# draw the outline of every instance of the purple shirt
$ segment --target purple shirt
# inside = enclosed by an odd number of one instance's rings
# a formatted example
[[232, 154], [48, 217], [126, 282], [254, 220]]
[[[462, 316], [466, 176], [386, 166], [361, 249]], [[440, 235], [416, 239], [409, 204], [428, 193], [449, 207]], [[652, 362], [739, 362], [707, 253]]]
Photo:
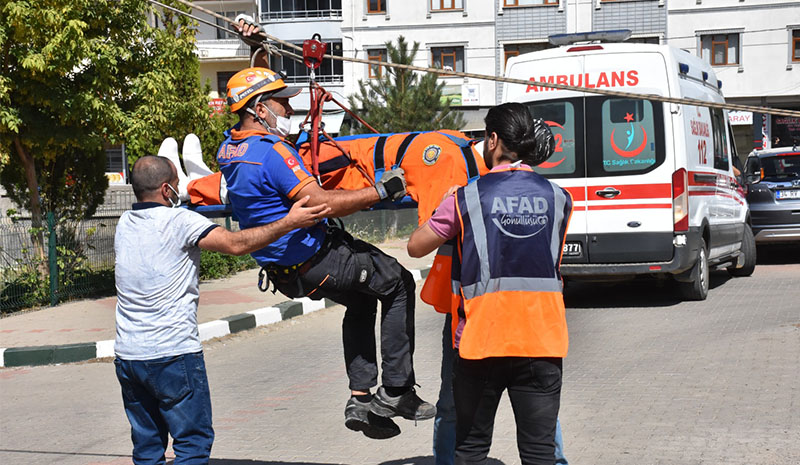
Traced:
[[[461, 231], [461, 224], [456, 211], [456, 202], [455, 195], [450, 195], [444, 199], [427, 222], [432, 231], [440, 237], [448, 240], [458, 236]], [[463, 299], [459, 304], [458, 324], [455, 332], [454, 341], [454, 348], [458, 349], [461, 337], [466, 321], [461, 315], [463, 314]], [[492, 168], [491, 172], [504, 169], [510, 164], [504, 164]], [[520, 167], [530, 168], [529, 166], [516, 162], [511, 164]], [[454, 249], [453, 253], [457, 253]]]

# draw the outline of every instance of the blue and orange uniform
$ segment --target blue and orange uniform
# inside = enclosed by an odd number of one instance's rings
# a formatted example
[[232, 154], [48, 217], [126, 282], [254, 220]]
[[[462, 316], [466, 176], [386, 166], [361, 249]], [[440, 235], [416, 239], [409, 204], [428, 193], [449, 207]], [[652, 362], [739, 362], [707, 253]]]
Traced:
[[[266, 271], [278, 290], [291, 298], [306, 296], [316, 300], [328, 298], [347, 307], [343, 324], [343, 336], [345, 359], [351, 390], [366, 390], [377, 385], [377, 374], [375, 328], [378, 301], [382, 302], [381, 337], [382, 375], [383, 386], [413, 386], [415, 382], [412, 359], [414, 347], [414, 328], [413, 324], [415, 284], [412, 275], [395, 260], [371, 245], [355, 239], [342, 229], [323, 222], [315, 226], [294, 230], [268, 246], [251, 254]], [[315, 180], [307, 171], [293, 146], [280, 137], [261, 131], [240, 131], [237, 126], [226, 132], [226, 138], [218, 150], [217, 161], [227, 182], [228, 194], [235, 215], [242, 229], [273, 222], [287, 215], [298, 192]]]
[[[226, 138], [218, 150], [217, 161], [227, 183], [228, 193], [234, 215], [243, 229], [276, 221], [287, 215], [293, 203], [292, 198], [304, 187], [315, 180], [308, 172], [292, 146], [277, 136], [269, 134], [265, 131], [240, 131], [235, 127], [225, 133]], [[273, 264], [287, 266], [305, 262], [319, 250], [325, 238], [325, 226], [296, 229], [266, 247], [251, 254], [261, 266]]]

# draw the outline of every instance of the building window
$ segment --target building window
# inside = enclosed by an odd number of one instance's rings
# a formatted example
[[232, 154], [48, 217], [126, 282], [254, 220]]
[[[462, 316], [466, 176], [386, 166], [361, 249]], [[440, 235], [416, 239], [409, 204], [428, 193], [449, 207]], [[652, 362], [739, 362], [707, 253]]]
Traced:
[[432, 61], [432, 67], [450, 71], [463, 72], [464, 70], [464, 49], [463, 45], [458, 47], [431, 47]]
[[550, 5], [558, 5], [560, 0], [504, 0], [503, 7], [523, 7], [527, 6]]
[[431, 11], [461, 10], [463, 9], [463, 0], [430, 0], [430, 5]]
[[737, 32], [730, 34], [711, 34], [701, 36], [702, 57], [715, 66], [732, 65], [740, 64], [740, 36]]
[[[342, 0], [261, 0], [261, 21], [265, 22], [276, 19], [307, 18], [341, 18], [342, 14]], [[385, 6], [385, 0], [381, 0], [380, 3]]]
[[[297, 62], [292, 58], [275, 55], [270, 57], [270, 61], [269, 68], [275, 71], [284, 71], [287, 77], [284, 81], [290, 84], [297, 83], [308, 83], [310, 78], [309, 75], [309, 68], [305, 66], [302, 62]], [[315, 78], [318, 83], [339, 83], [343, 82], [343, 61], [325, 58], [322, 62], [321, 66], [315, 70]], [[327, 45], [326, 53], [339, 57], [343, 56], [342, 41], [325, 41]], [[274, 44], [279, 48], [284, 48], [279, 44]], [[301, 42], [294, 45], [302, 46]], [[296, 53], [292, 48], [291, 52]]]
[[[373, 61], [386, 61], [387, 53], [386, 49], [372, 49], [367, 51], [368, 55], [368, 60]], [[368, 74], [369, 78], [374, 78], [376, 79], [382, 77], [383, 67], [379, 65], [368, 65]]]
[[791, 31], [791, 62], [800, 62], [800, 29], [795, 29]]
[[368, 0], [367, 13], [386, 13], [386, 0]]
[[217, 88], [218, 94], [220, 98], [226, 98], [227, 94], [227, 83], [229, 80], [237, 71], [231, 71], [227, 72], [217, 72]]
[[[238, 39], [238, 35], [233, 32], [226, 32], [218, 28], [215, 28], [216, 32], [216, 39]], [[242, 14], [246, 14], [246, 11], [225, 11], [221, 12], [217, 12], [219, 15], [224, 16], [230, 20], [234, 20], [237, 15]], [[216, 24], [230, 30], [228, 23], [219, 18], [215, 18]]]

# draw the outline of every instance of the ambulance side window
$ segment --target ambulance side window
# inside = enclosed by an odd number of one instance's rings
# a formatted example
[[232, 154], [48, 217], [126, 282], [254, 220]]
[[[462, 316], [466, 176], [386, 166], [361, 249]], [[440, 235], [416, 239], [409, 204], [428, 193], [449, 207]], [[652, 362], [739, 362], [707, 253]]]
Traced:
[[603, 100], [599, 107], [593, 106], [594, 111], [588, 111], [590, 119], [601, 123], [600, 131], [594, 131], [590, 140], [597, 140], [597, 144], [587, 144], [587, 158], [591, 159], [590, 166], [595, 168], [597, 161], [601, 162], [600, 170], [592, 169], [594, 175], [606, 176], [610, 174], [631, 174], [647, 172], [659, 165], [664, 160], [663, 145], [663, 125], [660, 104], [645, 100], [609, 98]]
[[[555, 139], [555, 149], [553, 155], [547, 160], [534, 168], [535, 171], [545, 176], [554, 178], [572, 176], [578, 173], [583, 176], [582, 150], [583, 146], [582, 110], [579, 104], [579, 100], [566, 100], [528, 103], [528, 110], [534, 118], [543, 118], [550, 128]], [[575, 156], [581, 154], [580, 159]]]
[[714, 168], [725, 171], [729, 169], [730, 160], [728, 148], [725, 121], [723, 111], [720, 109], [711, 109], [712, 125], [714, 148]]

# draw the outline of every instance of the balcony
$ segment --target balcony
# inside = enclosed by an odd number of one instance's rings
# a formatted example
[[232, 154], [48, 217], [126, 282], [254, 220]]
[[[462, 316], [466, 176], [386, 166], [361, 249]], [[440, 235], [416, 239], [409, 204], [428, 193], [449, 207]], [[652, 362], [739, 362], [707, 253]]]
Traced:
[[249, 58], [250, 54], [250, 47], [237, 38], [233, 39], [223, 39], [197, 40], [196, 46], [198, 55], [201, 60], [208, 59], [220, 59], [243, 58]]
[[303, 10], [283, 11], [268, 11], [260, 13], [260, 19], [261, 23], [267, 23], [276, 20], [295, 19], [299, 20], [314, 19], [323, 19], [342, 20], [342, 10], [340, 9]]

